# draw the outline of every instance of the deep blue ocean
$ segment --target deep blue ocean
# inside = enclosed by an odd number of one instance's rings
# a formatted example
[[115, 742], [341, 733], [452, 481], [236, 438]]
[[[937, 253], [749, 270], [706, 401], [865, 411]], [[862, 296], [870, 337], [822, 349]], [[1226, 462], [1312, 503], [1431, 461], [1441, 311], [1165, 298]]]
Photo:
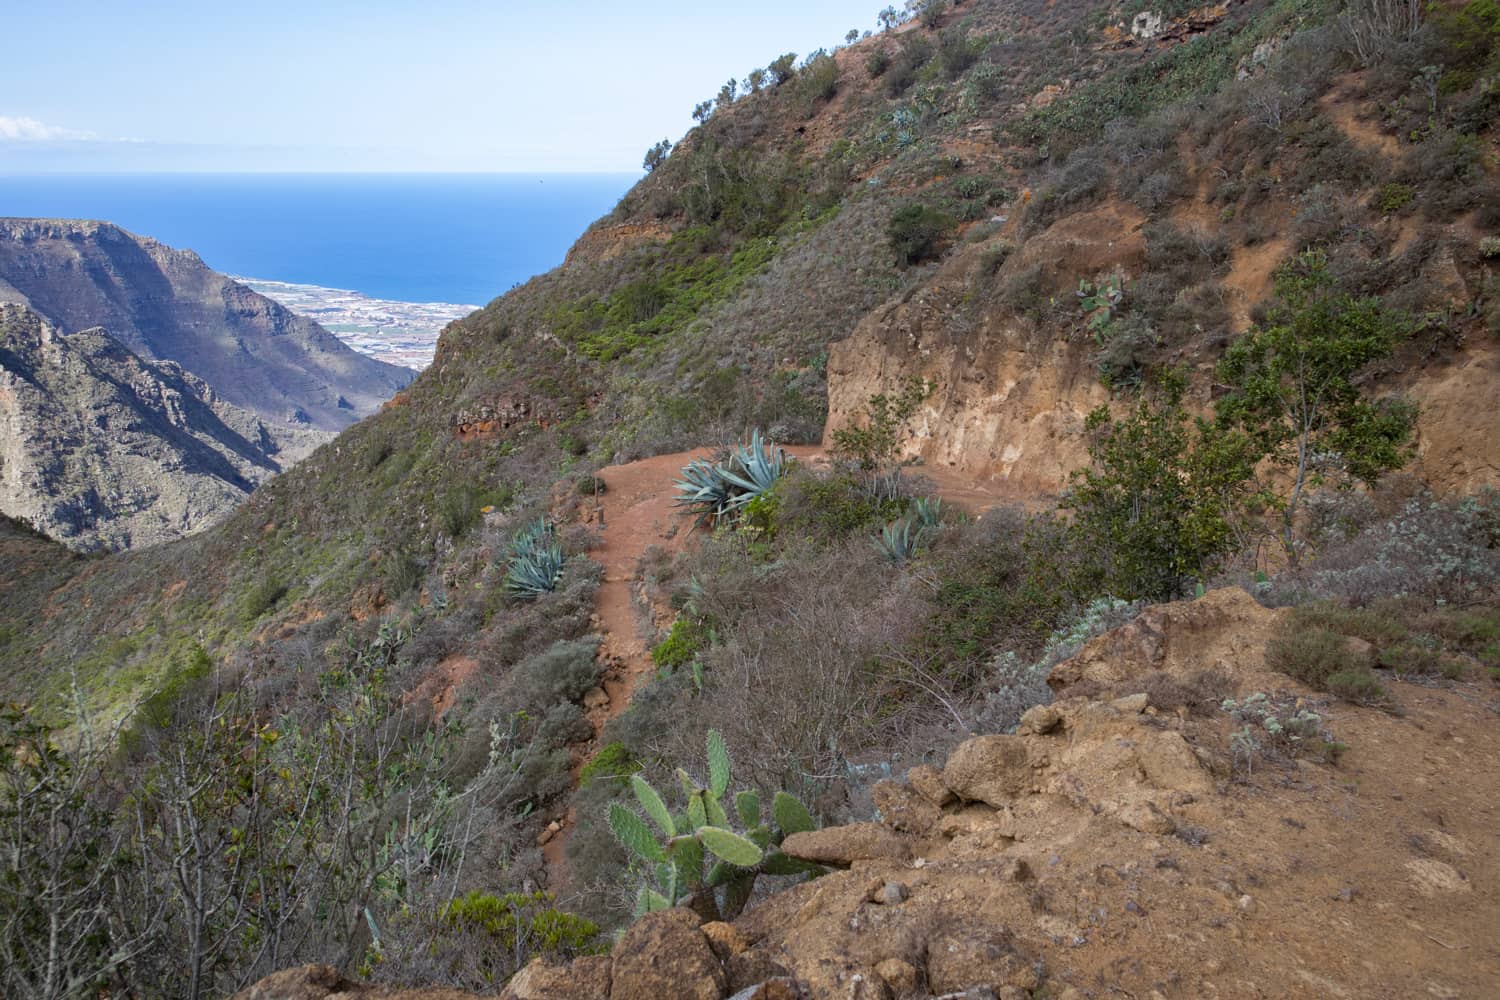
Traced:
[[0, 176], [0, 216], [101, 219], [177, 248], [194, 250], [215, 270], [235, 275], [355, 290], [374, 297], [404, 301], [482, 304], [561, 262], [567, 249], [590, 223], [611, 209], [636, 179], [636, 175], [376, 175], [18, 175]]

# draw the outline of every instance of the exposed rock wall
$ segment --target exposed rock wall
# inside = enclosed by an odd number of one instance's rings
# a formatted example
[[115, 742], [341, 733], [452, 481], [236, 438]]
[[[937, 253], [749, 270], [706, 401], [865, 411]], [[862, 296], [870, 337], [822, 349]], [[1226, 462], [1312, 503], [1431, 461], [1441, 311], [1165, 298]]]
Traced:
[[[1131, 206], [1111, 205], [1066, 217], [1016, 250], [991, 277], [982, 276], [985, 256], [1000, 240], [966, 248], [946, 261], [933, 278], [909, 295], [875, 310], [829, 352], [829, 413], [826, 434], [861, 420], [866, 400], [875, 393], [896, 391], [911, 376], [928, 379], [933, 389], [900, 446], [904, 457], [945, 468], [1031, 497], [1057, 495], [1071, 472], [1089, 461], [1083, 420], [1091, 409], [1111, 399], [1094, 366], [1095, 345], [1085, 333], [1036, 324], [1007, 305], [976, 311], [976, 291], [1032, 275], [1048, 295], [1071, 298], [1078, 279], [1118, 270], [1128, 278], [1138, 273], [1144, 256], [1143, 219]], [[1402, 391], [1419, 407], [1413, 472], [1438, 492], [1465, 492], [1500, 484], [1500, 409], [1491, 404], [1500, 376], [1500, 355], [1489, 342], [1472, 342], [1376, 382], [1375, 393]], [[1269, 295], [1272, 270], [1288, 249], [1277, 243], [1269, 251], [1236, 253], [1222, 283], [1237, 295], [1234, 312], [1242, 330], [1249, 321], [1249, 306]], [[1421, 280], [1450, 292], [1458, 306], [1472, 300], [1449, 247], [1427, 264]], [[1205, 362], [1191, 372], [1191, 404], [1207, 412], [1213, 370]], [[1460, 243], [1468, 237], [1456, 229], [1445, 236]]]
[[1012, 254], [991, 276], [980, 273], [992, 243], [969, 248], [947, 262], [935, 277], [910, 296], [877, 309], [861, 322], [850, 337], [830, 347], [828, 432], [859, 422], [866, 400], [875, 393], [893, 391], [911, 375], [927, 379], [933, 390], [913, 422], [903, 448], [904, 456], [983, 480], [998, 480], [1016, 493], [1034, 496], [1058, 493], [1070, 471], [1088, 461], [1083, 426], [1087, 412], [1110, 398], [1092, 366], [1086, 338], [1071, 338], [1046, 329], [1004, 307], [975, 314], [969, 300], [977, 286], [1001, 287], [1031, 274], [1043, 289], [1061, 287], [1086, 268], [1088, 275], [1137, 265], [1142, 255], [1141, 218], [1132, 208], [1115, 206], [1068, 217]]

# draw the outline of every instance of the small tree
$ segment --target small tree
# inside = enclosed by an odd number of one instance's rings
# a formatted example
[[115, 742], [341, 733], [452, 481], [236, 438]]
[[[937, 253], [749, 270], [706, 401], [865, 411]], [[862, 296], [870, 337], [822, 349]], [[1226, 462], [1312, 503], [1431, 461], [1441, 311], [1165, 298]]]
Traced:
[[766, 70], [762, 68], [752, 69], [747, 76], [744, 85], [747, 91], [752, 94], [759, 93], [764, 87], [766, 83], [768, 74]]
[[692, 117], [701, 124], [706, 122], [712, 114], [714, 109], [714, 100], [706, 100], [696, 105], [693, 110]]
[[913, 203], [896, 210], [888, 221], [887, 232], [889, 244], [900, 266], [906, 267], [937, 255], [946, 236], [953, 227], [955, 221], [946, 214], [919, 203]]
[[877, 13], [877, 21], [883, 31], [887, 32], [891, 31], [902, 22], [902, 16], [894, 6], [889, 6]]
[[650, 147], [645, 154], [643, 161], [643, 167], [648, 173], [653, 171], [667, 160], [673, 144], [666, 138]]
[[732, 104], [738, 96], [738, 89], [739, 85], [736, 79], [730, 78], [721, 88], [716, 100], [718, 106], [723, 107]]
[[1357, 376], [1371, 363], [1390, 356], [1402, 335], [1396, 321], [1372, 298], [1357, 298], [1337, 290], [1327, 270], [1326, 254], [1307, 252], [1280, 268], [1273, 282], [1278, 301], [1265, 324], [1248, 332], [1227, 351], [1218, 368], [1218, 377], [1231, 388], [1216, 408], [1221, 425], [1242, 428], [1274, 462], [1289, 471], [1292, 483], [1282, 511], [1281, 540], [1293, 565], [1297, 562], [1296, 519], [1307, 487], [1318, 482], [1322, 469], [1335, 459], [1356, 479], [1372, 484], [1382, 473], [1405, 464], [1416, 408], [1398, 399], [1371, 402], [1362, 395]]
[[851, 45], [860, 39], [860, 31], [856, 28], [852, 28], [845, 34], [845, 43]]
[[1093, 436], [1089, 446], [1092, 467], [1075, 472], [1061, 506], [1075, 513], [1070, 530], [1077, 548], [1094, 556], [1085, 560], [1108, 593], [1123, 599], [1171, 600], [1183, 595], [1190, 580], [1202, 577], [1243, 544], [1249, 509], [1267, 499], [1253, 488], [1255, 467], [1261, 453], [1251, 436], [1201, 420], [1191, 421], [1182, 403], [1185, 381], [1179, 373], [1162, 375], [1154, 391], [1144, 394], [1130, 415], [1116, 421], [1103, 405], [1089, 415], [1086, 426]]
[[774, 84], [779, 85], [792, 78], [795, 74], [796, 53], [785, 53], [770, 63], [768, 70]]
[[864, 423], [835, 430], [832, 435], [834, 456], [849, 463], [866, 476], [871, 494], [879, 499], [896, 497], [900, 490], [900, 467], [898, 459], [898, 446], [908, 423], [931, 392], [932, 386], [924, 379], [910, 375], [895, 394], [880, 393], [871, 396], [866, 402]]

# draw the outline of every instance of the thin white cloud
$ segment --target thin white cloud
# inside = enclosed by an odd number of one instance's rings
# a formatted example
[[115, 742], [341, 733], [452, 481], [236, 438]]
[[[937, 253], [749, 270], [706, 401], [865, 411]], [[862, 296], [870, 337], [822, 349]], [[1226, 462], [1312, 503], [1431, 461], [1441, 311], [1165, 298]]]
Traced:
[[14, 116], [0, 115], [0, 142], [89, 141], [97, 138], [93, 133], [49, 125], [28, 116]]

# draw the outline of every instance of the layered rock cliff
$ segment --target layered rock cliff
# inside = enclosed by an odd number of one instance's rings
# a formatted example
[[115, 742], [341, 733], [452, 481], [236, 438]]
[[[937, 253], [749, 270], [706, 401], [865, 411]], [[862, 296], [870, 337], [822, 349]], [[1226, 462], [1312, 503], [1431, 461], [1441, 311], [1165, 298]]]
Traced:
[[0, 219], [0, 300], [26, 305], [65, 333], [100, 326], [143, 359], [174, 361], [212, 386], [223, 399], [270, 422], [328, 431], [339, 431], [375, 409], [410, 381], [414, 373], [358, 354], [321, 327], [209, 268], [195, 253], [175, 249], [101, 221]]
[[78, 550], [127, 548], [167, 540], [197, 531], [218, 520], [259, 484], [327, 438], [322, 432], [271, 423], [222, 399], [207, 383], [174, 361], [145, 361], [100, 328], [64, 335], [29, 308], [0, 303], [0, 508]]

